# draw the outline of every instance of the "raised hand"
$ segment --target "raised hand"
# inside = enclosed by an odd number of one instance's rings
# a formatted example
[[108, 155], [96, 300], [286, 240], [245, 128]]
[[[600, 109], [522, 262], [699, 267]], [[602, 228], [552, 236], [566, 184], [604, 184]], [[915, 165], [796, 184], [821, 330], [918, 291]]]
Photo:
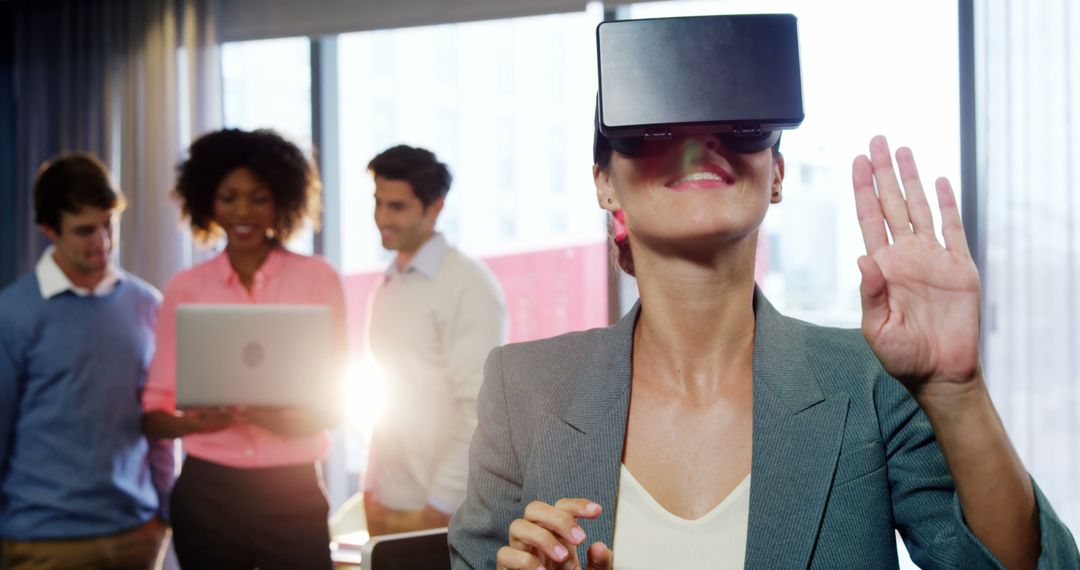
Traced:
[[[522, 518], [515, 520], [509, 527], [509, 545], [500, 549], [497, 554], [497, 569], [502, 570], [535, 570], [539, 568], [550, 570], [573, 570], [582, 568], [575, 548], [586, 539], [585, 533], [577, 523], [576, 518], [594, 519], [601, 514], [601, 506], [588, 500], [579, 498], [571, 499], [563, 498], [552, 505], [537, 501], [528, 504]], [[587, 551], [587, 570], [612, 570], [612, 553], [602, 542], [594, 542]]]
[[979, 353], [980, 287], [978, 272], [969, 251], [955, 196], [947, 179], [939, 178], [935, 184], [945, 246], [937, 240], [930, 208], [910, 149], [900, 148], [896, 153], [901, 189], [885, 138], [879, 135], [870, 141], [870, 158], [860, 155], [854, 160], [852, 177], [858, 217], [867, 253], [857, 261], [862, 275], [862, 332], [887, 372], [903, 382], [915, 397], [948, 392], [980, 381]]

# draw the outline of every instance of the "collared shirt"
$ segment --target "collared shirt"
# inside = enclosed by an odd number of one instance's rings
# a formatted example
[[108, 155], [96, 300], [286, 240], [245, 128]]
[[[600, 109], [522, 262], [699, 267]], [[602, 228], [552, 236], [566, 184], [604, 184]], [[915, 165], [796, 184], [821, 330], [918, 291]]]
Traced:
[[[251, 290], [245, 288], [225, 253], [177, 275], [166, 289], [157, 329], [158, 346], [150, 369], [149, 380], [142, 399], [146, 410], [175, 411], [176, 353], [176, 310], [178, 305], [190, 303], [267, 304], [308, 304], [330, 306], [337, 340], [336, 354], [343, 359], [346, 345], [344, 296], [340, 278], [335, 270], [321, 258], [305, 256], [275, 246], [255, 274]], [[202, 459], [233, 467], [246, 468], [278, 466], [306, 463], [323, 458], [328, 450], [328, 439], [325, 432], [316, 435], [291, 437], [276, 434], [258, 426], [242, 425], [207, 434], [193, 434], [182, 438], [185, 452]]]
[[489, 269], [448, 244], [438, 233], [428, 240], [404, 268], [391, 265], [382, 284], [373, 292], [368, 325], [369, 353], [384, 376], [387, 399], [385, 410], [373, 433], [370, 464], [366, 485], [383, 505], [396, 510], [420, 510], [430, 505], [449, 514], [463, 502], [467, 473], [468, 445], [476, 425], [476, 400], [483, 377], [483, 365], [490, 350], [506, 341], [507, 319], [503, 293]]
[[74, 285], [57, 263], [54, 257], [55, 246], [49, 246], [40, 258], [36, 266], [35, 271], [42, 298], [49, 299], [68, 290], [79, 296], [84, 297], [92, 295], [97, 296], [106, 296], [112, 292], [122, 275], [111, 262], [106, 268], [104, 278], [92, 291], [88, 289]]
[[436, 233], [419, 248], [410, 261], [404, 268], [399, 268], [396, 260], [390, 264], [385, 273], [388, 280], [396, 276], [414, 271], [418, 271], [430, 278], [435, 278], [443, 259], [446, 255], [450, 248], [444, 236], [440, 233]]

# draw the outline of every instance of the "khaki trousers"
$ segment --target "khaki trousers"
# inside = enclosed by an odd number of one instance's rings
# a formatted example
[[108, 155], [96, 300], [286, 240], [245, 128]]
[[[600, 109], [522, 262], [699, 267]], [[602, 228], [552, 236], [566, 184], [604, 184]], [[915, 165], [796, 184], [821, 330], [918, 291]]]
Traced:
[[157, 517], [137, 528], [114, 535], [74, 540], [42, 540], [20, 541], [4, 540], [2, 544], [2, 570], [88, 570], [107, 569], [130, 570], [153, 570], [158, 564], [159, 554], [167, 528]]

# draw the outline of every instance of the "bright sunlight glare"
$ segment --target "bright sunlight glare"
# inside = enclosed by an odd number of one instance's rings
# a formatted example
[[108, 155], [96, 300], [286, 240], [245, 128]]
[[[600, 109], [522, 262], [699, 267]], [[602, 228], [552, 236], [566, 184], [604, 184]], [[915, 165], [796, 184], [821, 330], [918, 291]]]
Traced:
[[345, 396], [342, 401], [343, 415], [350, 429], [364, 441], [369, 441], [372, 432], [381, 417], [385, 407], [386, 395], [384, 376], [375, 361], [369, 358], [354, 362], [348, 368], [345, 381]]

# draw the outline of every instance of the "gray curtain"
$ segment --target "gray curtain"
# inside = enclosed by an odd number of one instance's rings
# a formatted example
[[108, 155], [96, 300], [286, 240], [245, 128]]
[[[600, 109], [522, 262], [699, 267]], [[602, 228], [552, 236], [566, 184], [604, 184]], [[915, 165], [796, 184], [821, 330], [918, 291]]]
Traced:
[[1080, 531], [1080, 275], [1080, 7], [1074, 0], [988, 0], [975, 3], [978, 184], [980, 191], [980, 221], [986, 309], [984, 324], [986, 373], [995, 402], [1022, 458], [1073, 532]]
[[14, 199], [16, 191], [13, 167], [15, 160], [15, 120], [13, 74], [14, 70], [13, 53], [13, 34], [12, 7], [10, 2], [0, 2], [0, 289], [16, 277], [13, 243], [16, 241]]
[[177, 207], [169, 196], [178, 159], [191, 136], [220, 125], [220, 71], [215, 28], [217, 0], [26, 0], [13, 3], [14, 36], [15, 150], [12, 208], [14, 215], [14, 266], [19, 274], [30, 270], [45, 244], [33, 223], [30, 189], [37, 167], [56, 153], [79, 150], [91, 152], [105, 160], [130, 203], [121, 223], [119, 246], [122, 266], [161, 288], [177, 270], [190, 264], [191, 247], [180, 225]]

